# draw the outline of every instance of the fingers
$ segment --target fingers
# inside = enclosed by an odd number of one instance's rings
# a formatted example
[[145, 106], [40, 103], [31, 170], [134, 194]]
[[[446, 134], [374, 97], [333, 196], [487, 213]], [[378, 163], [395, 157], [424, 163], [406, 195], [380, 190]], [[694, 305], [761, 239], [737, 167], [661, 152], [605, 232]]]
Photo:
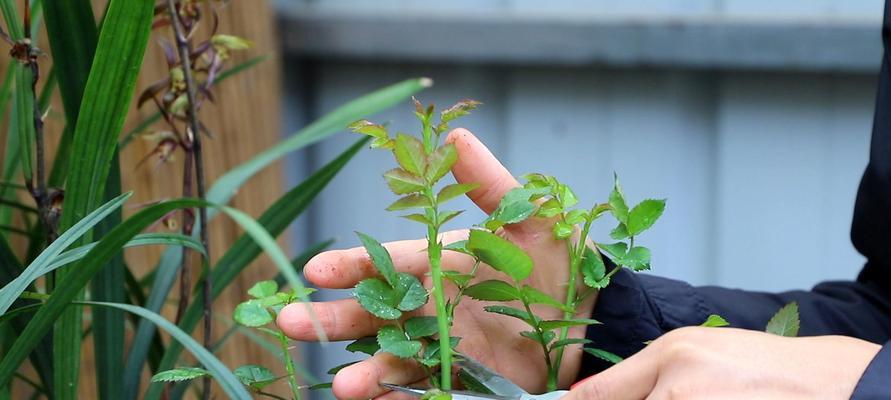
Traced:
[[424, 378], [424, 372], [414, 361], [401, 359], [387, 353], [379, 353], [366, 360], [343, 369], [336, 374], [333, 381], [332, 390], [336, 398], [344, 400], [361, 400], [374, 398], [388, 392], [388, 389], [380, 387], [378, 383], [390, 383], [400, 385], [404, 385]]
[[[363, 246], [349, 249], [324, 252], [312, 258], [304, 268], [304, 274], [308, 281], [322, 288], [341, 289], [351, 288], [364, 279], [378, 275], [377, 271]], [[397, 270], [420, 277], [429, 270], [427, 255], [423, 250], [427, 247], [426, 239], [416, 240], [399, 241], [383, 244], [391, 256]], [[467, 231], [452, 231], [443, 234], [442, 241], [446, 244], [466, 238]], [[455, 258], [462, 255], [452, 252], [444, 252], [444, 264], [449, 257], [453, 263]]]
[[479, 139], [466, 129], [460, 128], [451, 131], [445, 141], [454, 144], [458, 153], [458, 160], [452, 168], [452, 172], [458, 183], [478, 183], [480, 187], [468, 193], [468, 197], [482, 210], [488, 214], [495, 210], [504, 194], [516, 187], [521, 186], [511, 174], [498, 160]]
[[312, 322], [312, 317], [307, 307], [312, 307], [313, 312], [326, 335], [328, 340], [336, 341], [356, 339], [376, 334], [377, 329], [386, 322], [377, 318], [367, 312], [353, 299], [343, 299], [326, 302], [304, 303], [289, 304], [280, 311], [276, 321], [280, 329], [289, 337], [296, 340], [309, 341], [319, 340], [318, 334]]
[[648, 347], [642, 351], [618, 364], [598, 374], [583, 380], [573, 385], [569, 393], [562, 397], [561, 400], [638, 400], [646, 398], [652, 391], [656, 384], [658, 376], [658, 352]]

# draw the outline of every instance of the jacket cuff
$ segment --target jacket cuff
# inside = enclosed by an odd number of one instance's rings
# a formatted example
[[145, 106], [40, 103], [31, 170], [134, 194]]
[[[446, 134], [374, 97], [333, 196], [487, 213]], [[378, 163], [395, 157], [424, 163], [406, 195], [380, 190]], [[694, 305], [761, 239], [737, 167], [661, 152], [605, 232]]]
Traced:
[[864, 373], [856, 386], [851, 398], [853, 400], [872, 400], [887, 399], [891, 390], [891, 386], [889, 386], [889, 377], [891, 377], [891, 341], [888, 341], [881, 349], [867, 367]]

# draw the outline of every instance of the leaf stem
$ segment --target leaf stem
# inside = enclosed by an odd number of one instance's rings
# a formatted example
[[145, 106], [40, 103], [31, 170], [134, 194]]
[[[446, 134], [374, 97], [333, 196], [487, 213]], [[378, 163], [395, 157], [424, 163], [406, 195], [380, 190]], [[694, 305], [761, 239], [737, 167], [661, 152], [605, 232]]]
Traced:
[[288, 376], [288, 381], [294, 400], [300, 400], [300, 394], [299, 392], [300, 388], [296, 379], [296, 373], [293, 359], [290, 352], [286, 336], [280, 332], [279, 333], [278, 338], [283, 354], [286, 369]]
[[[593, 221], [593, 210], [592, 208], [581, 231], [577, 244], [574, 247], [568, 239], [567, 244], [570, 255], [570, 268], [565, 305], [568, 311], [564, 311], [564, 319], [570, 319], [575, 316], [578, 303], [576, 296], [576, 280], [578, 275], [581, 262], [584, 256], [584, 252], [587, 245], [586, 241]], [[549, 391], [557, 390], [559, 371], [561, 365], [564, 352], [566, 346], [562, 346], [557, 349], [557, 353], [554, 362], [554, 368], [549, 370], [549, 374], [547, 386]], [[560, 329], [558, 340], [563, 340], [567, 339], [569, 327], [564, 327]]]
[[429, 198], [431, 205], [430, 209], [434, 224], [428, 225], [428, 255], [433, 283], [433, 292], [436, 310], [440, 348], [441, 390], [451, 390], [451, 373], [452, 351], [450, 343], [450, 319], [446, 309], [444, 289], [442, 279], [441, 262], [442, 246], [438, 239], [438, 205], [432, 187], [427, 187], [424, 194]]
[[[548, 343], [545, 342], [544, 335], [539, 322], [532, 310], [526, 296], [521, 296], [521, 300], [532, 322], [535, 322], [532, 326], [538, 338], [538, 341], [542, 348], [545, 361], [549, 377], [554, 369], [550, 355], [550, 352], [548, 348]], [[518, 291], [522, 293], [522, 288], [518, 282], [515, 285]], [[555, 389], [548, 388], [549, 391], [554, 391]]]
[[[449, 323], [451, 324], [453, 320], [455, 310], [460, 303], [461, 299], [463, 298], [464, 292], [469, 285], [467, 283], [458, 286], [458, 291], [448, 309], [448, 313]], [[469, 274], [471, 277], [475, 277], [478, 268], [481, 262], [479, 259], [475, 259], [475, 262]]]
[[[186, 136], [191, 143], [191, 150], [194, 156], [197, 191], [198, 198], [205, 199], [205, 186], [200, 124], [198, 120], [197, 109], [197, 87], [193, 76], [190, 55], [190, 45], [174, 0], [167, 0], [167, 6], [173, 30], [185, 81], [188, 103], [188, 113], [189, 131]], [[212, 345], [212, 283], [209, 260], [205, 259], [203, 263], [205, 270], [203, 284], [203, 304], [204, 330], [203, 341], [205, 348], [211, 349]], [[199, 232], [202, 244], [210, 257], [208, 242], [206, 207], [202, 206], [199, 209]], [[210, 398], [210, 378], [206, 376], [203, 380], [203, 398], [206, 400]]]

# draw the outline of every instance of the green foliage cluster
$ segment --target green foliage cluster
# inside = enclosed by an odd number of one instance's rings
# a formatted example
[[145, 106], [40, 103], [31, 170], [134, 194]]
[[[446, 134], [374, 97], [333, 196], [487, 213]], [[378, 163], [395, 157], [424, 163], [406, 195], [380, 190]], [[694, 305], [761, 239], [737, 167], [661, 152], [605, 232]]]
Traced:
[[[380, 276], [364, 280], [355, 286], [354, 295], [367, 312], [392, 323], [380, 328], [375, 341], [364, 337], [347, 348], [371, 354], [380, 351], [416, 361], [427, 369], [433, 386], [442, 390], [450, 390], [452, 355], [460, 339], [450, 335], [455, 309], [464, 297], [495, 304], [485, 306], [485, 311], [519, 319], [530, 328], [518, 334], [541, 345], [544, 363], [548, 366], [548, 388], [555, 390], [564, 348], [573, 344], [589, 344], [587, 339], [567, 338], [569, 327], [597, 324], [595, 320], [576, 317], [578, 306], [589, 296], [608, 285], [611, 277], [623, 267], [638, 271], [650, 268], [651, 254], [649, 249], [635, 244], [635, 239], [652, 226], [664, 212], [665, 200], [646, 199], [630, 208], [617, 178], [607, 201], [588, 208], [578, 208], [578, 199], [572, 189], [554, 177], [536, 173], [525, 176], [525, 184], [506, 193], [495, 210], [477, 228], [470, 230], [468, 240], [443, 245], [438, 237], [443, 225], [462, 211], [441, 210], [444, 203], [476, 188], [476, 184], [437, 185], [458, 159], [454, 145], [441, 143], [440, 138], [452, 121], [476, 108], [480, 102], [464, 100], [440, 112], [436, 122], [433, 105], [425, 106], [415, 99], [415, 115], [421, 123], [421, 133], [417, 137], [402, 133], [392, 136], [384, 126], [363, 119], [350, 125], [352, 131], [372, 137], [371, 147], [391, 150], [398, 167], [384, 173], [384, 179], [393, 193], [400, 196], [387, 210], [412, 212], [401, 217], [427, 226], [427, 252], [433, 288], [429, 294], [434, 300], [435, 316], [416, 316], [402, 320], [403, 313], [418, 309], [428, 302], [428, 294], [416, 277], [397, 271], [388, 252], [379, 242], [362, 233], [357, 233]], [[568, 268], [569, 274], [565, 298], [558, 299], [524, 283], [536, 267], [531, 257], [519, 246], [500, 235], [499, 230], [506, 225], [520, 223], [530, 218], [551, 221], [554, 240], [565, 242], [569, 253], [569, 265], [547, 268]], [[610, 235], [615, 243], [595, 243], [588, 237], [592, 223], [608, 213], [618, 222]], [[441, 263], [442, 250], [462, 253], [474, 258], [475, 264], [470, 273], [443, 269]], [[562, 319], [546, 319], [534, 313], [532, 305], [543, 305], [563, 312]], [[502, 273], [505, 279], [478, 281], [475, 274], [480, 267], [491, 268]], [[586, 352], [617, 363], [620, 358], [603, 350], [587, 347]], [[458, 288], [454, 297], [447, 298], [443, 289], [446, 283]], [[608, 269], [601, 252], [616, 266]]]

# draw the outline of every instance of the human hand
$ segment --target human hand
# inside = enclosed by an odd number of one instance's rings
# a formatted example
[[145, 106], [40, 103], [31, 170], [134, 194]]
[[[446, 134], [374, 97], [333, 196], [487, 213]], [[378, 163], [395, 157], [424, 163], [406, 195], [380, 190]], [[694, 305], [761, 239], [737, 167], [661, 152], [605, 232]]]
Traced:
[[828, 336], [789, 338], [766, 333], [729, 328], [688, 327], [671, 331], [651, 343], [642, 351], [610, 369], [577, 383], [562, 400], [688, 399], [848, 399], [867, 366], [882, 347], [862, 340], [841, 336]]
[[[489, 366], [530, 391], [541, 391], [545, 387], [547, 374], [538, 343], [521, 337], [518, 333], [529, 329], [522, 321], [484, 311], [483, 303], [465, 297], [456, 309], [452, 336], [463, 337], [457, 349]], [[467, 194], [479, 208], [488, 214], [495, 209], [506, 192], [519, 186], [518, 182], [478, 139], [467, 130], [457, 129], [449, 134], [446, 142], [455, 144], [459, 158], [451, 170], [458, 183], [478, 183], [480, 187]], [[565, 242], [554, 240], [552, 230], [553, 221], [531, 218], [521, 223], [504, 227], [501, 234], [524, 249], [533, 259], [536, 266], [526, 283], [558, 299], [563, 298], [568, 277], [568, 255]], [[380, 396], [387, 392], [378, 383], [410, 384], [423, 379], [424, 371], [412, 361], [399, 359], [389, 354], [379, 353], [369, 359], [343, 369], [335, 376], [332, 389], [336, 397], [343, 399], [365, 399]], [[315, 257], [305, 266], [304, 273], [307, 280], [320, 287], [338, 289], [352, 288], [360, 280], [378, 275], [363, 247], [325, 252]], [[374, 335], [379, 327], [387, 322], [379, 319], [366, 312], [353, 298], [312, 304], [313, 311], [330, 340], [348, 340]], [[394, 242], [385, 245], [399, 271], [415, 275], [429, 288], [432, 284], [427, 272], [426, 239]], [[290, 338], [307, 341], [318, 339], [305, 304], [293, 304], [280, 311], [277, 324]], [[561, 386], [567, 386], [577, 375], [581, 360], [581, 349], [578, 344], [566, 347], [559, 381]], [[446, 250], [443, 254], [443, 269], [469, 272], [474, 264], [472, 257]], [[561, 319], [563, 312], [549, 307], [535, 308], [536, 314], [547, 319]], [[445, 244], [466, 239], [467, 230], [444, 232], [442, 240]], [[578, 308], [580, 317], [589, 318], [597, 295], [591, 295]], [[477, 280], [502, 279], [496, 271], [483, 266], [477, 273]], [[436, 314], [431, 301], [427, 306], [403, 317]], [[585, 327], [572, 327], [568, 337], [583, 338]], [[447, 286], [446, 291], [453, 297], [456, 288]], [[399, 396], [394, 392], [387, 397]]]

